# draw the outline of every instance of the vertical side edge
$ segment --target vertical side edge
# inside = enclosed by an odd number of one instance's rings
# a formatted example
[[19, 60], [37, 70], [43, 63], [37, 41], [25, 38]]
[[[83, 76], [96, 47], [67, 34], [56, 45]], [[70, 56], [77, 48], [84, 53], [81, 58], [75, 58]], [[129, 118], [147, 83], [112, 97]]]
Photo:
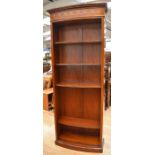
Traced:
[[[55, 56], [54, 51], [54, 25], [52, 21], [51, 23], [51, 27], [50, 25], [51, 31], [51, 50], [52, 60], [51, 58], [52, 64], [51, 62], [52, 66], [52, 72], [53, 82], [53, 86], [54, 94], [53, 92], [54, 102], [54, 110], [55, 108], [54, 112], [55, 118], [54, 116], [55, 120], [55, 127], [56, 137], [56, 141], [58, 138], [58, 134], [57, 119], [57, 114], [58, 110], [57, 105], [56, 92], [55, 77], [56, 73], [55, 75], [55, 58], [54, 54]], [[50, 21], [51, 19], [51, 14], [50, 16]]]
[[104, 17], [101, 17], [101, 103], [100, 118], [100, 141], [102, 144], [103, 132], [103, 121], [104, 107]]

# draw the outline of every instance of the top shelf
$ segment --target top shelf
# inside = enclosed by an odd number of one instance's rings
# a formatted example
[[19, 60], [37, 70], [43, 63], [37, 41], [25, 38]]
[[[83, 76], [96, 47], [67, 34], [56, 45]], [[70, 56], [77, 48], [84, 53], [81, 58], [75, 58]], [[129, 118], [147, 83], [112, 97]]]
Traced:
[[56, 45], [60, 45], [71, 44], [91, 44], [89, 43], [93, 44], [92, 43], [96, 44], [97, 43], [101, 43], [101, 41], [99, 40], [94, 40], [92, 41], [61, 41], [55, 42]]

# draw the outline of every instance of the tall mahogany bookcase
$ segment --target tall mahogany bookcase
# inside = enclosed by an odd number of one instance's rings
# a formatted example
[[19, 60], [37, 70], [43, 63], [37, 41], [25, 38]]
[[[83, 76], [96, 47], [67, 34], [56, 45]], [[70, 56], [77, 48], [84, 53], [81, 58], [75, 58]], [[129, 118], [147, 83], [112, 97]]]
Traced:
[[49, 10], [51, 21], [51, 42], [52, 56], [54, 87], [55, 122], [56, 138], [55, 144], [71, 149], [95, 152], [102, 152], [103, 146], [103, 120], [104, 98], [104, 87], [103, 89], [104, 81], [104, 19], [105, 13], [107, 8], [105, 3], [99, 4], [89, 4], [77, 5], [60, 8]]

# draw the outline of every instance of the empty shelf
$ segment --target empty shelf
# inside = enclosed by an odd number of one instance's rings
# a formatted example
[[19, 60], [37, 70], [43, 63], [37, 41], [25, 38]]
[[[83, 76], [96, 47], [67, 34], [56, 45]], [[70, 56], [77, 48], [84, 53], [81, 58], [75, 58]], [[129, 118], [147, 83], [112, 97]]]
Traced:
[[76, 118], [64, 116], [62, 116], [59, 120], [58, 122], [61, 124], [70, 126], [75, 127], [86, 128], [95, 129], [99, 129], [99, 122], [96, 120], [84, 119], [80, 118]]
[[101, 64], [79, 64], [81, 63], [77, 64], [71, 64], [67, 63], [69, 64], [63, 63], [57, 63], [56, 66], [101, 66]]
[[90, 135], [82, 134], [74, 133], [65, 131], [61, 133], [60, 134], [59, 139], [66, 141], [77, 143], [92, 145], [98, 145], [100, 144], [99, 137], [99, 136]]
[[101, 88], [101, 85], [100, 84], [96, 84], [92, 83], [94, 84], [88, 83], [77, 83], [63, 82], [59, 82], [61, 83], [57, 83], [56, 86], [62, 87], [66, 87], [77, 88]]
[[59, 45], [60, 43], [60, 45], [63, 44], [83, 44], [96, 43], [101, 43], [101, 41], [99, 40], [95, 40], [91, 41], [59, 41], [54, 43]]

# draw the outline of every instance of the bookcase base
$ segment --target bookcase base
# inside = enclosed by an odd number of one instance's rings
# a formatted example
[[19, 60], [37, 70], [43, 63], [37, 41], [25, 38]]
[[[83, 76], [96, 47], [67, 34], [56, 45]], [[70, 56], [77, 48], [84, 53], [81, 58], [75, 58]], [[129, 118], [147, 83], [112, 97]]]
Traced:
[[74, 150], [82, 151], [91, 152], [95, 152], [102, 153], [103, 151], [103, 144], [101, 145], [92, 145], [80, 144], [66, 141], [62, 140], [57, 140], [55, 141], [56, 145], [66, 148]]

